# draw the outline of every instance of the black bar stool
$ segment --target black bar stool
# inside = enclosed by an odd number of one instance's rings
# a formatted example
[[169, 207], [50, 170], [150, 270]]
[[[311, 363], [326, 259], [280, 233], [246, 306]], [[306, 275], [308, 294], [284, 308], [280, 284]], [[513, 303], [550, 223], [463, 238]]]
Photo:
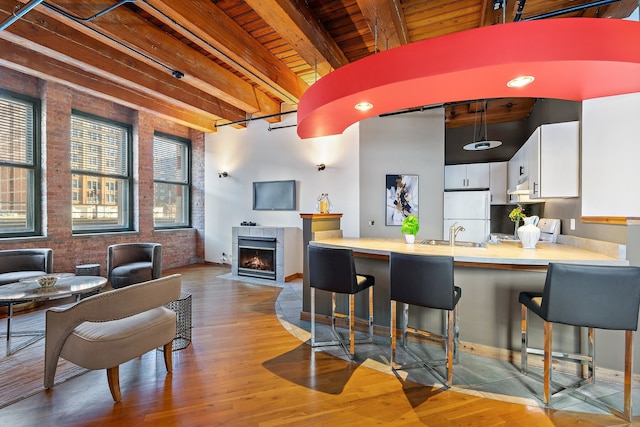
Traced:
[[[528, 367], [527, 354], [543, 355], [543, 402], [548, 405], [550, 401], [551, 365], [553, 358], [566, 360], [588, 366], [588, 377], [568, 386], [553, 385], [560, 388], [558, 392], [566, 390], [573, 391], [585, 384], [595, 382], [594, 356], [595, 336], [594, 329], [625, 330], [624, 410], [620, 412], [601, 402], [579, 393], [577, 397], [596, 406], [610, 411], [630, 422], [631, 416], [631, 394], [633, 343], [633, 331], [637, 330], [640, 301], [640, 267], [556, 264], [551, 263], [548, 268], [543, 292], [520, 292], [519, 299], [522, 309], [522, 328], [521, 367], [526, 374]], [[588, 354], [552, 353], [552, 323], [557, 323], [588, 328]], [[527, 310], [530, 310], [544, 320], [544, 350], [528, 348], [527, 321]]]
[[[372, 342], [373, 336], [373, 288], [375, 281], [374, 276], [357, 274], [356, 273], [352, 249], [327, 248], [312, 246], [308, 246], [308, 253], [311, 314], [311, 347], [318, 347], [336, 345], [341, 345], [352, 360], [355, 354], [355, 313], [354, 295], [369, 288], [368, 328], [369, 336], [367, 342]], [[331, 292], [332, 301], [331, 310], [331, 318], [332, 330], [337, 339], [336, 341], [316, 342], [315, 323], [315, 289]], [[336, 318], [348, 318], [349, 330], [349, 350], [336, 328]], [[347, 315], [336, 312], [336, 294], [349, 294], [349, 311]]]
[[[390, 260], [391, 338], [391, 355], [390, 362], [392, 369], [407, 369], [413, 365], [396, 366], [394, 361], [396, 348], [396, 302], [403, 302], [403, 315], [401, 328], [402, 334], [402, 343], [404, 350], [432, 373], [440, 381], [447, 387], [451, 387], [453, 363], [458, 361], [458, 315], [457, 304], [461, 297], [462, 289], [454, 285], [454, 272], [453, 257], [445, 256], [429, 256], [395, 253], [390, 253]], [[413, 328], [408, 325], [408, 315], [409, 305], [445, 310], [445, 334], [441, 335]], [[440, 339], [444, 344], [446, 358], [442, 360], [424, 361], [409, 349], [407, 341], [407, 336], [409, 332], [426, 337]], [[440, 375], [433, 367], [445, 364], [446, 369], [445, 376]]]

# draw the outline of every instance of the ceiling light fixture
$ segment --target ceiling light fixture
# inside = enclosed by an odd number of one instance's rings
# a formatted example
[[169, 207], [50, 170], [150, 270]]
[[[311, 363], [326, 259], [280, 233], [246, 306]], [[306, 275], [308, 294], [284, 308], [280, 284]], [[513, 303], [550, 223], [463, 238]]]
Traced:
[[507, 82], [507, 86], [513, 88], [519, 88], [524, 87], [532, 83], [535, 79], [534, 77], [529, 75], [524, 75], [526, 76], [520, 76], [513, 79]]
[[228, 172], [224, 171], [225, 172], [219, 172], [218, 174], [219, 178], [227, 178], [229, 176]]
[[372, 109], [374, 105], [368, 102], [359, 102], [361, 103], [357, 103], [354, 108], [359, 111], [368, 111]]
[[[488, 140], [487, 135], [487, 128], [486, 109], [488, 108], [488, 104], [486, 100], [484, 100], [481, 107], [480, 112], [480, 126], [478, 129], [478, 139], [474, 142], [465, 145], [462, 149], [469, 151], [478, 151], [485, 150], [497, 147], [503, 144], [501, 141], [493, 140]], [[481, 135], [483, 124], [483, 117], [484, 119], [484, 135]], [[476, 118], [478, 112], [477, 103], [475, 112]], [[475, 119], [474, 121], [474, 138], [476, 128]]]
[[316, 165], [318, 171], [322, 171], [326, 169], [326, 165], [323, 163]]

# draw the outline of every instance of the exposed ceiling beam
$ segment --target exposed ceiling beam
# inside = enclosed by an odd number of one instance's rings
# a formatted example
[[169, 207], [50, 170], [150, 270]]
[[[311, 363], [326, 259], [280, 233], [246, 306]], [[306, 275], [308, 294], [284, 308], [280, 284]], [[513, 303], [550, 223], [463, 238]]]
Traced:
[[[82, 23], [66, 18], [59, 14], [48, 14], [53, 18], [62, 22], [91, 37], [101, 39], [104, 43], [129, 54], [138, 52], [141, 60], [159, 69], [166, 68], [184, 73], [183, 79], [193, 86], [249, 113], [269, 114], [281, 111], [279, 103], [257, 90], [248, 82], [192, 49], [185, 46], [182, 42], [144, 20], [128, 8], [118, 8], [89, 22]], [[75, 1], [58, 1], [57, 6], [66, 12], [76, 16], [87, 16], [104, 9], [104, 0], [84, 0], [81, 4]]]
[[356, 0], [371, 31], [377, 39], [377, 45], [376, 47], [378, 51], [397, 47], [408, 43], [408, 38], [404, 22], [402, 7], [399, 0]]
[[323, 76], [336, 69], [349, 63], [347, 58], [325, 29], [315, 20], [305, 3], [294, 0], [244, 0], [250, 7], [288, 43], [292, 46], [305, 61], [314, 67], [319, 75]]
[[[235, 121], [246, 117], [245, 112], [189, 85], [185, 82], [174, 78], [168, 74], [135, 59], [34, 10], [4, 31], [0, 32], [0, 38], [4, 39], [92, 73], [99, 79], [104, 79], [135, 90], [152, 93], [158, 98], [170, 102], [175, 102], [182, 108], [203, 111], [216, 116], [221, 120]], [[0, 0], [0, 19], [10, 15], [13, 5], [10, 0]]]
[[167, 0], [145, 0], [135, 3], [141, 8], [175, 30], [206, 51], [243, 72], [258, 85], [263, 86], [266, 91], [273, 93], [291, 104], [297, 104], [308, 85], [287, 67], [267, 49], [230, 18], [213, 3], [194, 0], [171, 1]]
[[197, 113], [191, 108], [178, 108], [175, 103], [153, 97], [149, 92], [136, 90], [119, 85], [98, 77], [93, 73], [46, 56], [28, 49], [15, 43], [0, 39], [0, 50], [2, 54], [0, 65], [46, 80], [78, 88], [88, 93], [134, 109], [138, 109], [204, 132], [216, 132], [215, 122], [219, 119], [215, 116], [202, 111]]

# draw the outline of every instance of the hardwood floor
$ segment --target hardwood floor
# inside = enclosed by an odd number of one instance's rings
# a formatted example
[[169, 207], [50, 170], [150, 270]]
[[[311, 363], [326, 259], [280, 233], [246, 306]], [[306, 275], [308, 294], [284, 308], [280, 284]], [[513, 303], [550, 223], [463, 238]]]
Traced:
[[111, 400], [105, 371], [92, 371], [0, 410], [0, 426], [138, 426], [142, 425], [183, 426], [281, 426], [294, 425], [369, 426], [373, 425], [484, 426], [602, 426], [625, 425], [621, 420], [612, 416], [550, 410], [491, 400], [451, 391], [442, 392], [416, 383], [404, 382], [393, 376], [338, 359], [321, 352], [315, 352], [284, 329], [275, 315], [275, 302], [281, 288], [249, 284], [217, 277], [229, 271], [226, 267], [197, 265], [165, 272], [183, 274], [183, 289], [193, 295], [193, 316], [192, 345], [173, 353], [173, 374], [165, 374], [161, 352], [151, 352], [120, 367], [122, 402], [116, 404]]

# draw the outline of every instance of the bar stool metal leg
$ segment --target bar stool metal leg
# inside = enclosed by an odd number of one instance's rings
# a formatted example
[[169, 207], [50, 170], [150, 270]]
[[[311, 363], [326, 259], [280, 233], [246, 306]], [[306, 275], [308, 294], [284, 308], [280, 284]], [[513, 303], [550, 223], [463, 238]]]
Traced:
[[527, 329], [528, 317], [528, 310], [525, 305], [521, 305], [521, 314], [522, 318], [521, 323], [521, 371], [526, 374], [528, 370], [528, 333]]

